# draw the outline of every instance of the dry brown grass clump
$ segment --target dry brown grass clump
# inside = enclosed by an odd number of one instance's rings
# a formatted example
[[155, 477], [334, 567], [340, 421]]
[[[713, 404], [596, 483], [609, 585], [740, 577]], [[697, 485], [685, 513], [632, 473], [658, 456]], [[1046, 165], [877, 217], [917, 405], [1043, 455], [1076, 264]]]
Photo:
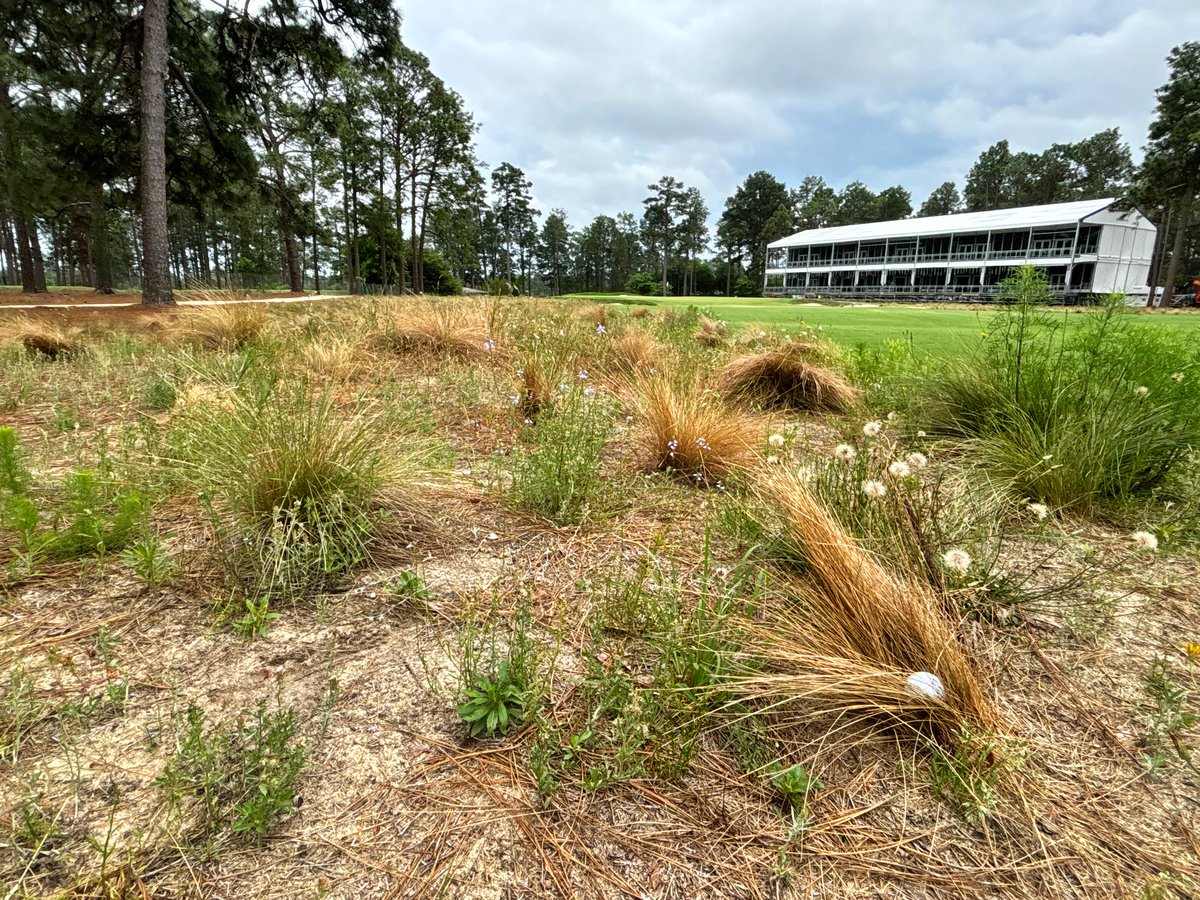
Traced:
[[[951, 746], [960, 740], [964, 726], [972, 733], [997, 733], [1003, 726], [959, 640], [956, 624], [948, 619], [939, 600], [925, 586], [904, 581], [875, 561], [828, 511], [797, 474], [781, 470], [760, 479], [756, 491], [759, 500], [779, 514], [783, 539], [803, 561], [803, 574], [788, 583], [789, 607], [751, 630], [750, 654], [770, 661], [766, 670], [737, 680], [734, 691], [743, 697], [779, 704], [782, 717], [805, 721], [815, 713], [837, 712], [844, 727], [880, 719]], [[908, 677], [917, 672], [933, 673], [945, 688], [941, 699], [910, 687]]]
[[625, 330], [612, 340], [610, 348], [610, 357], [615, 369], [626, 373], [647, 372], [660, 361], [663, 350], [651, 333], [638, 330]]
[[722, 321], [715, 320], [707, 316], [702, 316], [697, 330], [694, 335], [695, 341], [704, 347], [714, 347], [723, 343], [727, 330], [727, 324]]
[[755, 423], [725, 405], [717, 395], [699, 385], [675, 386], [666, 376], [651, 376], [636, 386], [637, 394], [636, 402], [643, 419], [642, 443], [649, 468], [676, 472], [702, 484], [712, 484], [728, 478], [734, 471], [751, 463], [757, 430]]
[[23, 346], [27, 352], [54, 360], [69, 357], [78, 353], [83, 348], [81, 329], [28, 318], [16, 319], [6, 330], [9, 335]]
[[580, 316], [594, 325], [603, 325], [606, 329], [611, 327], [613, 316], [612, 308], [609, 304], [593, 303], [583, 307], [580, 311]]
[[730, 361], [722, 371], [720, 380], [723, 391], [729, 399], [771, 409], [785, 409], [814, 412], [844, 412], [854, 404], [861, 395], [861, 391], [837, 373], [815, 361], [817, 350], [813, 343], [795, 342], [784, 346], [738, 357]]
[[266, 304], [250, 301], [247, 295], [230, 290], [202, 290], [194, 293], [191, 299], [213, 303], [199, 309], [186, 311], [177, 318], [174, 332], [183, 342], [196, 344], [206, 349], [229, 351], [243, 349], [259, 341], [265, 334], [269, 326], [268, 310]]
[[639, 306], [631, 310], [628, 314], [630, 318], [639, 319], [651, 318], [651, 312], [646, 306]]
[[456, 303], [420, 301], [396, 304], [395, 320], [383, 341], [391, 349], [403, 352], [448, 356], [465, 360], [477, 360], [485, 357], [495, 350], [496, 344], [488, 329], [486, 320], [480, 312]]

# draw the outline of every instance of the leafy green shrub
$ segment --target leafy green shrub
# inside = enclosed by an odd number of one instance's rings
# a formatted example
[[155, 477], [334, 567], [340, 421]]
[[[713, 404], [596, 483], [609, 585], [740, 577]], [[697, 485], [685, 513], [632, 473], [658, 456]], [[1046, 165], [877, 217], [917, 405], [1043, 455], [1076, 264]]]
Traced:
[[559, 394], [550, 410], [541, 409], [537, 420], [530, 430], [535, 447], [518, 452], [513, 471], [511, 494], [517, 505], [561, 525], [576, 524], [588, 518], [602, 482], [600, 469], [606, 440], [611, 429], [611, 413], [606, 404], [594, 396], [593, 388], [570, 386]]
[[513, 618], [505, 648], [501, 648], [498, 622], [493, 618], [481, 624], [470, 621], [459, 634], [456, 664], [459, 680], [456, 712], [473, 737], [497, 737], [522, 724], [538, 710], [542, 691], [539, 681], [542, 655], [531, 631], [532, 620], [528, 608], [521, 607]]
[[144, 522], [150, 507], [140, 491], [123, 489], [94, 470], [80, 469], [68, 473], [60, 486], [49, 488], [43, 496], [35, 497], [26, 493], [27, 481], [16, 440], [0, 436], [0, 528], [16, 533], [18, 541], [14, 548], [28, 567], [38, 560], [65, 560], [120, 551]]
[[169, 807], [183, 816], [186, 830], [204, 839], [226, 834], [260, 838], [277, 819], [293, 808], [296, 780], [306, 760], [306, 748], [297, 738], [297, 728], [292, 711], [284, 707], [270, 713], [265, 702], [260, 702], [253, 718], [206, 728], [203, 710], [191, 705], [177, 725], [176, 746], [157, 782]]
[[662, 282], [661, 277], [649, 272], [638, 272], [630, 275], [625, 284], [624, 289], [626, 293], [648, 296], [662, 296]]
[[755, 297], [759, 296], [761, 292], [761, 288], [754, 282], [745, 275], [740, 275], [735, 281], [732, 288], [734, 296], [741, 297]]
[[1051, 315], [1041, 308], [1050, 295], [1040, 270], [1025, 266], [1006, 282], [1002, 296], [1015, 305], [998, 316], [975, 357], [950, 363], [915, 384], [912, 408], [932, 432], [962, 439], [986, 460], [990, 470], [1006, 481], [1017, 496], [1087, 513], [1097, 501], [1121, 501], [1153, 492], [1200, 441], [1200, 383], [1196, 369], [1200, 355], [1179, 336], [1160, 329], [1136, 325], [1123, 302], [1115, 297], [1099, 312], [1071, 318], [1080, 324], [1069, 328], [1065, 317]]

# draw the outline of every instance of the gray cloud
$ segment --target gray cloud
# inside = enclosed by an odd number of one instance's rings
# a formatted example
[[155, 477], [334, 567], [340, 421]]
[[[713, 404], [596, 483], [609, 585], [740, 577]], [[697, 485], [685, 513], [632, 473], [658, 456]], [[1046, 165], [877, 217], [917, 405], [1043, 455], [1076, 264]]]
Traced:
[[753, 170], [767, 169], [791, 185], [807, 174], [821, 174], [835, 187], [859, 177], [876, 189], [901, 182], [918, 202], [944, 179], [960, 181], [981, 150], [1004, 137], [1017, 149], [1038, 150], [1117, 125], [1137, 156], [1154, 109], [1154, 89], [1166, 79], [1165, 56], [1173, 46], [1200, 32], [1200, 8], [1184, 10], [1174, 0], [1149, 0], [1136, 6], [1119, 0], [1036, 1], [965, 5], [947, 0], [796, 2], [785, 0], [694, 0], [690, 2], [495, 3], [482, 0], [408, 0], [404, 4], [406, 41], [429, 56], [435, 70], [462, 95], [481, 123], [479, 151], [487, 163], [513, 162], [531, 177], [540, 210], [563, 206], [576, 226], [601, 213], [640, 212], [647, 185], [667, 173], [701, 189], [715, 215], [736, 185]]

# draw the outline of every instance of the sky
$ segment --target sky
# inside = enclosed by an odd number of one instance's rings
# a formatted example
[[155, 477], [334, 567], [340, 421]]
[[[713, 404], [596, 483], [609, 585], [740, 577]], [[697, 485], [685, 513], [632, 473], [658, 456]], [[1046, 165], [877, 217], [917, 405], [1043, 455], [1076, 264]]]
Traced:
[[949, 179], [961, 184], [980, 151], [1004, 138], [1013, 150], [1040, 152], [1051, 144], [1076, 141], [1115, 125], [1138, 161], [1155, 107], [1154, 89], [1167, 80], [1166, 54], [1179, 43], [1200, 38], [1200, 4], [1191, 0], [999, 0], [990, 3], [955, 0], [594, 0], [576, 3], [541, 0], [401, 0], [405, 43], [430, 57], [432, 69], [461, 94], [480, 125], [477, 141], [480, 158], [491, 167], [510, 161], [532, 179], [535, 204], [544, 214], [560, 206], [578, 228], [599, 214], [640, 213], [648, 185], [668, 173], [701, 190], [715, 220], [727, 198], [750, 172], [767, 170], [792, 188], [807, 174], [821, 175], [835, 190], [858, 178], [876, 191], [897, 183], [911, 190], [916, 208], [934, 187]]

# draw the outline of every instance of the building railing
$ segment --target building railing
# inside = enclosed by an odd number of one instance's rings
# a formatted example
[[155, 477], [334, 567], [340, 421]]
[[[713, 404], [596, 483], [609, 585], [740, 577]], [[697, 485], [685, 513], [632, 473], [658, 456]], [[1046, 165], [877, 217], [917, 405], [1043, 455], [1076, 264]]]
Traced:
[[[781, 264], [769, 266], [773, 270], [837, 266], [904, 265], [915, 263], [960, 261], [990, 261], [1057, 258], [1066, 258], [1072, 256], [1069, 248], [1023, 249], [1001, 250], [957, 250], [952, 252], [905, 254], [866, 257], [842, 256], [831, 258], [818, 258], [788, 259]], [[1088, 248], [1075, 253], [1076, 258], [1096, 255], [1096, 248]]]
[[[966, 296], [989, 296], [997, 294], [1002, 285], [981, 285], [977, 284], [951, 285], [930, 285], [814, 285], [803, 287], [769, 286], [764, 289], [764, 296], [792, 296], [801, 297], [826, 296], [831, 294], [846, 295], [866, 295], [881, 298], [921, 295], [949, 299]], [[1093, 293], [1092, 284], [1076, 285], [1069, 288], [1061, 282], [1049, 285], [1050, 292], [1061, 295], [1084, 295]]]

